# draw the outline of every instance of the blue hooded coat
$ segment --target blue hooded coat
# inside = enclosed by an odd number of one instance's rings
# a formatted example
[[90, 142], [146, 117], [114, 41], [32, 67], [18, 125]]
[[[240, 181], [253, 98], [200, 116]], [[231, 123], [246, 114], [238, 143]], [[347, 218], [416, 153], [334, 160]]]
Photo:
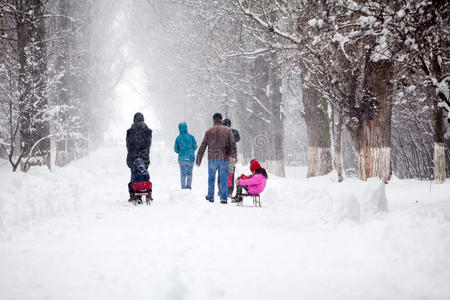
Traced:
[[174, 151], [178, 154], [178, 162], [195, 162], [195, 151], [197, 148], [197, 144], [195, 139], [192, 135], [188, 133], [187, 124], [184, 122], [179, 124], [179, 128], [180, 134], [176, 139], [174, 147]]

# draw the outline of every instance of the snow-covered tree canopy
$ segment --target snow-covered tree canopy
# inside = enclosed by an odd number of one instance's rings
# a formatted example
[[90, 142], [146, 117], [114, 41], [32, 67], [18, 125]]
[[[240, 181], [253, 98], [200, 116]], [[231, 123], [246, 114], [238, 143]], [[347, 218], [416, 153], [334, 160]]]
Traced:
[[120, 2], [83, 0], [76, 3], [66, 0], [42, 1], [5, 0], [0, 5], [0, 45], [2, 52], [0, 67], [0, 95], [2, 103], [1, 137], [3, 156], [9, 159], [14, 169], [19, 165], [48, 164], [51, 145], [55, 144], [58, 166], [79, 157], [91, 147], [101, 143], [111, 124], [117, 125], [127, 101], [123, 91], [125, 86], [151, 107], [161, 129], [161, 138], [169, 142], [176, 135], [178, 122], [188, 121], [191, 131], [199, 137], [211, 123], [211, 115], [218, 111], [232, 120], [234, 126], [243, 132], [239, 152], [244, 162], [256, 157], [265, 162], [273, 172], [284, 176], [284, 165], [294, 159], [301, 164], [308, 164], [310, 177], [337, 169], [341, 181], [343, 173], [351, 174], [356, 168], [361, 179], [378, 176], [387, 182], [393, 172], [401, 177], [442, 178], [448, 170], [447, 108], [449, 104], [450, 61], [449, 46], [449, 1], [374, 1], [345, 0], [323, 1], [241, 0], [197, 0], [193, 1], [129, 0]]

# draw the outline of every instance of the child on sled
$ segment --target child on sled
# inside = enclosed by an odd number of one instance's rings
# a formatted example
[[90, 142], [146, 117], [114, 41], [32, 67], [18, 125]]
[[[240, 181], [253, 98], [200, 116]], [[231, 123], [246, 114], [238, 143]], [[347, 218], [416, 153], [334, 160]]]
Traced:
[[256, 159], [252, 159], [250, 163], [250, 169], [252, 173], [250, 176], [242, 175], [236, 179], [236, 195], [232, 198], [232, 202], [241, 202], [243, 199], [243, 188], [247, 191], [248, 195], [258, 195], [264, 191], [266, 183], [268, 176], [266, 171], [259, 163]]
[[152, 188], [152, 184], [150, 181], [150, 175], [145, 167], [145, 163], [143, 159], [137, 158], [134, 162], [132, 172], [131, 181], [128, 185], [130, 196], [129, 202], [135, 201], [139, 204], [142, 204], [142, 196], [136, 196], [135, 193], [141, 192], [145, 192], [151, 194]]

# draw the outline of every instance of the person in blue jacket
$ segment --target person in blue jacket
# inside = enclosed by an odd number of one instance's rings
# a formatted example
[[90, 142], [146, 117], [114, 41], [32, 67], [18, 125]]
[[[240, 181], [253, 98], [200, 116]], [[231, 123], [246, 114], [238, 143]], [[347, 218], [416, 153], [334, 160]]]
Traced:
[[178, 154], [178, 161], [180, 166], [181, 178], [181, 189], [191, 189], [192, 179], [192, 173], [193, 167], [195, 160], [195, 151], [197, 148], [197, 143], [194, 137], [190, 134], [188, 132], [187, 124], [184, 122], [179, 124], [179, 129], [180, 135], [176, 138], [174, 147], [174, 151]]

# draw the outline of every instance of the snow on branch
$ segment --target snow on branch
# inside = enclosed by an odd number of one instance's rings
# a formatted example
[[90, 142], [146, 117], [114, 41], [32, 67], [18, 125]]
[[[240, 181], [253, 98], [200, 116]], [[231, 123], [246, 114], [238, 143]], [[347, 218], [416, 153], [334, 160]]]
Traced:
[[215, 75], [217, 79], [222, 82], [222, 83], [228, 87], [232, 88], [234, 90], [241, 92], [247, 96], [251, 98], [262, 107], [264, 111], [271, 115], [273, 113], [268, 109], [267, 109], [263, 103], [256, 97], [255, 96], [250, 94], [246, 91], [231, 85], [217, 75]]
[[237, 2], [242, 12], [263, 27], [269, 31], [283, 38], [288, 40], [293, 43], [303, 47], [307, 47], [309, 48], [299, 37], [295, 36], [292, 35], [281, 30], [271, 23], [264, 10], [263, 11], [266, 21], [265, 21], [258, 16], [247, 8], [245, 8], [243, 2], [242, 4], [242, 0], [238, 0]]
[[[25, 164], [27, 164], [32, 156], [33, 153], [35, 148], [43, 141], [50, 138], [54, 136], [56, 134], [51, 134], [41, 138], [34, 143], [31, 148], [28, 155], [25, 159], [24, 165]], [[20, 158], [21, 158], [24, 152], [22, 151]]]

